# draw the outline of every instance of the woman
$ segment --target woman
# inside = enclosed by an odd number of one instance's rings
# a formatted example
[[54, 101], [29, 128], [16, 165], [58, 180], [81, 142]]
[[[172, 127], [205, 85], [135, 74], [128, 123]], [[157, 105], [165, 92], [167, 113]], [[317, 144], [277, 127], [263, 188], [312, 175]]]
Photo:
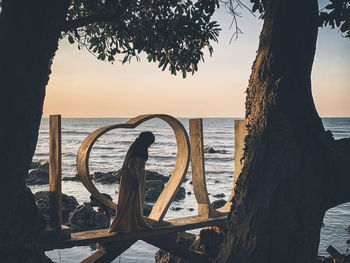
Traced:
[[143, 229], [150, 228], [143, 216], [143, 210], [145, 195], [144, 189], [145, 181], [145, 164], [148, 159], [148, 148], [154, 143], [155, 138], [152, 132], [142, 132], [130, 147], [127, 153], [122, 167], [117, 210], [117, 215], [113, 221], [111, 226], [108, 232], [128, 232]]

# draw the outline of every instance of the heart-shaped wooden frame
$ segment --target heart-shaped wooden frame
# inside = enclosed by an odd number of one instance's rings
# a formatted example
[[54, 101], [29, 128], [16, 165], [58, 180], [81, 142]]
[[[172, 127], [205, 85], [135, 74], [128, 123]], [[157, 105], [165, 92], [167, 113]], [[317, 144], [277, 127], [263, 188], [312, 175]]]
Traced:
[[148, 114], [146, 115], [141, 115], [131, 119], [125, 123], [109, 125], [98, 129], [91, 133], [83, 142], [78, 151], [77, 158], [77, 172], [82, 182], [89, 192], [101, 202], [110, 207], [116, 209], [117, 205], [113, 202], [102, 195], [93, 183], [89, 174], [89, 157], [92, 148], [97, 139], [110, 130], [122, 128], [133, 129], [145, 122], [151, 119], [157, 118], [166, 122], [173, 130], [176, 138], [177, 146], [177, 154], [175, 166], [171, 176], [163, 191], [158, 198], [148, 218], [159, 221], [163, 219], [185, 176], [188, 168], [190, 157], [190, 146], [188, 135], [182, 124], [175, 118], [169, 115], [163, 114]]

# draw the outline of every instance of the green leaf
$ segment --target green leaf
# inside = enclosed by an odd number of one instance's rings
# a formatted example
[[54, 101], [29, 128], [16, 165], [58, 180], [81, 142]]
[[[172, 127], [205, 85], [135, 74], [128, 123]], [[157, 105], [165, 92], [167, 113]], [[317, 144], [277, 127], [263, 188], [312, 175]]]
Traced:
[[106, 53], [102, 53], [98, 55], [100, 56], [96, 57], [101, 60], [105, 60], [106, 55], [104, 54]]
[[75, 42], [72, 36], [70, 35], [69, 34], [68, 39], [69, 43], [72, 44]]

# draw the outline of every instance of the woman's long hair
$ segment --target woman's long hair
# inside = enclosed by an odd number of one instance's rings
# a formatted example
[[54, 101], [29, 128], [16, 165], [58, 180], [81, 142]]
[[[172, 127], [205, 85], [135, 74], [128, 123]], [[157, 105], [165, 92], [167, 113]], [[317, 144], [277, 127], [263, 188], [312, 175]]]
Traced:
[[135, 156], [143, 158], [146, 162], [148, 159], [148, 148], [154, 143], [155, 139], [155, 137], [152, 132], [148, 131], [147, 132], [143, 132], [137, 137], [128, 150], [126, 155], [124, 161], [122, 169], [126, 168], [126, 166], [129, 161], [131, 157], [135, 157]]

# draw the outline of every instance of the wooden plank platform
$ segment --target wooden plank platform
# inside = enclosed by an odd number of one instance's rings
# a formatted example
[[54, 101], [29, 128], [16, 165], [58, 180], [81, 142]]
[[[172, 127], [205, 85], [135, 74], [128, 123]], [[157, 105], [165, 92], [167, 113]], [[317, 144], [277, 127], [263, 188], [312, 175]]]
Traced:
[[223, 224], [227, 218], [227, 214], [226, 214], [216, 218], [205, 218], [197, 216], [186, 217], [184, 218], [172, 219], [168, 221], [164, 221], [164, 225], [150, 229], [132, 232], [124, 233], [109, 233], [107, 229], [103, 229], [80, 232], [75, 233], [71, 233], [71, 238], [66, 240], [60, 240], [52, 242], [47, 241], [42, 243], [42, 247], [46, 250], [68, 248], [76, 246], [84, 246], [95, 243], [104, 243], [121, 241], [145, 239], [155, 236], [163, 235], [174, 232], [178, 232], [195, 229], [201, 228], [209, 226], [215, 226]]

